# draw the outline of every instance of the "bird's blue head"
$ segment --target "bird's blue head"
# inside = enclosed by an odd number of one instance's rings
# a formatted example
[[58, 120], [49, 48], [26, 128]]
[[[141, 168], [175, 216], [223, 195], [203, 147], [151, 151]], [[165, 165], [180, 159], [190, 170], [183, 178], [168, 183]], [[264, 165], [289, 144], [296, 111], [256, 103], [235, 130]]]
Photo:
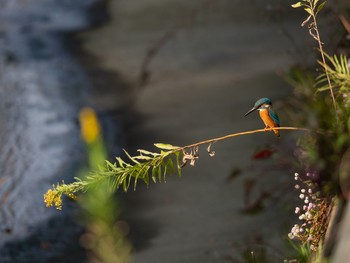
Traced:
[[255, 107], [259, 108], [261, 105], [265, 104], [273, 106], [272, 105], [272, 103], [270, 99], [266, 98], [262, 98], [258, 100], [257, 100], [254, 106]]
[[272, 105], [272, 103], [270, 99], [266, 98], [259, 98], [261, 99], [257, 100], [253, 108], [246, 113], [245, 116], [246, 116], [252, 112], [258, 109], [262, 109], [263, 107], [261, 106], [264, 106], [269, 107], [265, 105], [273, 106]]

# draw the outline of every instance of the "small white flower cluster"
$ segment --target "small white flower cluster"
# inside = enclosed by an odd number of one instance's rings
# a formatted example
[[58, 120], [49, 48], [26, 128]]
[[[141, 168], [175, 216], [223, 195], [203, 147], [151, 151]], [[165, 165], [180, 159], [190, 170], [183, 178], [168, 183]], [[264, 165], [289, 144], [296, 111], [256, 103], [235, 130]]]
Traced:
[[295, 224], [292, 228], [290, 233], [288, 235], [289, 238], [292, 239], [297, 236], [305, 230], [297, 224]]
[[[308, 241], [312, 240], [312, 233], [310, 233], [309, 228], [313, 218], [317, 212], [317, 196], [312, 187], [312, 183], [305, 183], [300, 177], [298, 173], [294, 173], [294, 179], [300, 183], [295, 185], [295, 189], [300, 190], [299, 197], [303, 202], [303, 205], [295, 207], [295, 214], [299, 215], [299, 220], [303, 221], [302, 224], [296, 224], [292, 227], [291, 232], [287, 235], [291, 239], [298, 238], [303, 240]], [[309, 173], [305, 174], [308, 178]]]

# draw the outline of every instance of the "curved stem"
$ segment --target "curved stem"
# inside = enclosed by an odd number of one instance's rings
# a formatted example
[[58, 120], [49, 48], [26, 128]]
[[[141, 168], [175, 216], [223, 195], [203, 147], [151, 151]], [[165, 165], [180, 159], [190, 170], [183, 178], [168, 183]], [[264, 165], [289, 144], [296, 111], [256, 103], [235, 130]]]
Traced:
[[209, 143], [211, 143], [226, 139], [233, 137], [251, 134], [261, 132], [263, 132], [275, 130], [294, 130], [307, 131], [311, 131], [311, 130], [306, 128], [288, 127], [274, 127], [276, 128], [266, 130], [264, 129], [254, 130], [250, 131], [240, 132], [223, 136], [221, 137], [214, 138], [192, 144], [186, 146], [180, 147], [174, 150], [173, 152], [175, 152], [189, 148], [192, 148], [201, 145]]
[[310, 1], [310, 7], [312, 19], [313, 19], [314, 27], [319, 48], [322, 60], [324, 66], [323, 66], [326, 76], [332, 99], [336, 118], [338, 121], [338, 116], [336, 102], [333, 89], [328, 72], [327, 68], [325, 67], [326, 63], [324, 53], [322, 44], [319, 31], [318, 28], [316, 17], [314, 10], [316, 7], [314, 6], [312, 1]]

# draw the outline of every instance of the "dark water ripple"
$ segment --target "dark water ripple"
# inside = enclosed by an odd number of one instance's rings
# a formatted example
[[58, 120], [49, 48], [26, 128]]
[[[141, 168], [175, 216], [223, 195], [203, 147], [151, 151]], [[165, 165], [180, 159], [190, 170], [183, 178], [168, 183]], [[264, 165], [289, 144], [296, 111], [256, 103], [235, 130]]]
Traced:
[[62, 180], [70, 181], [83, 159], [83, 146], [80, 141], [77, 120], [78, 111], [83, 104], [83, 90], [91, 85], [79, 64], [67, 51], [65, 44], [65, 32], [71, 32], [83, 29], [103, 20], [100, 16], [92, 20], [90, 16], [91, 7], [104, 5], [103, 1], [27, 1], [25, 5], [20, 1], [2, 2], [1, 4], [0, 19], [1, 26], [0, 33], [0, 205], [0, 262], [83, 262], [85, 256], [78, 244], [81, 228], [74, 223], [74, 204], [67, 203], [63, 212], [45, 208], [43, 201], [43, 193], [55, 182]]

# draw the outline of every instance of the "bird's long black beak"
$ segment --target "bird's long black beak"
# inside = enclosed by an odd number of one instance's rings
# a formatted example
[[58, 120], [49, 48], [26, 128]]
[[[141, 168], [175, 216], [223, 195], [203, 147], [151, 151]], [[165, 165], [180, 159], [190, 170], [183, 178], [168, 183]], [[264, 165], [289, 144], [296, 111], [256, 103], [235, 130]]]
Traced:
[[253, 107], [252, 109], [247, 112], [244, 116], [246, 116], [253, 112], [253, 111], [257, 110], [258, 107]]

